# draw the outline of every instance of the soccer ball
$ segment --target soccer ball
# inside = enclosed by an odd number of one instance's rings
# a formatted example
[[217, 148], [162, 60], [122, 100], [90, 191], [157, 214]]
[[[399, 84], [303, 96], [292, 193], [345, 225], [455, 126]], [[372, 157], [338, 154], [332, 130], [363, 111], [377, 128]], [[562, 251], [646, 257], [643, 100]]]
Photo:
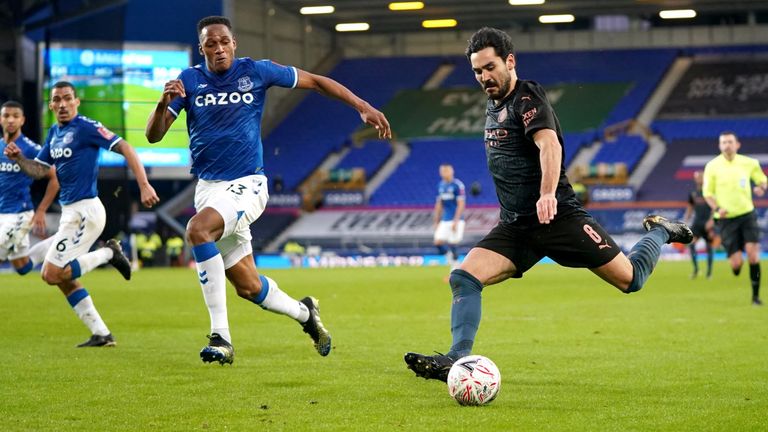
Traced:
[[496, 398], [500, 389], [501, 377], [499, 370], [493, 361], [486, 357], [479, 355], [470, 355], [459, 359], [452, 366], [448, 374], [447, 380], [448, 392], [460, 405], [470, 406], [487, 404]]

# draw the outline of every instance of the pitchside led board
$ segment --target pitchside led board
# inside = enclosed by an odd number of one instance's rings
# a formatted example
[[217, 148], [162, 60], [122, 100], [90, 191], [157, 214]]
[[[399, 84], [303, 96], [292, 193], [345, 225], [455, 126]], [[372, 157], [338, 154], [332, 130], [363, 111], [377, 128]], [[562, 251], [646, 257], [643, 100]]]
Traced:
[[[55, 120], [53, 113], [47, 109], [51, 86], [58, 81], [69, 81], [75, 86], [81, 102], [79, 113], [100, 122], [109, 129], [122, 137], [134, 147], [145, 166], [164, 167], [190, 166], [185, 113], [176, 121], [161, 142], [150, 145], [144, 135], [147, 120], [161, 94], [165, 82], [176, 77], [191, 64], [189, 46], [165, 44], [118, 44], [68, 43], [51, 43], [48, 50], [41, 48], [44, 81], [43, 96], [45, 106], [43, 138]], [[99, 163], [103, 166], [118, 166], [126, 164], [122, 155], [102, 150]]]

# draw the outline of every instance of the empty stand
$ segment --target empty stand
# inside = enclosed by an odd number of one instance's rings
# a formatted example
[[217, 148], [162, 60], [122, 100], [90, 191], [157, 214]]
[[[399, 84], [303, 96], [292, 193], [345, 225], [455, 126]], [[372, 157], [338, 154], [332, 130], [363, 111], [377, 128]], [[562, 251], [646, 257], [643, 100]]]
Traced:
[[371, 140], [363, 143], [359, 146], [353, 145], [348, 153], [337, 164], [335, 168], [341, 169], [364, 168], [366, 179], [370, 179], [381, 167], [392, 153], [391, 145], [388, 141], [380, 140]]
[[[496, 204], [496, 197], [491, 178], [487, 168], [484, 142], [479, 138], [470, 140], [423, 140], [411, 142], [411, 155], [375, 192], [370, 200], [370, 205], [434, 205], [439, 179], [438, 169], [440, 164], [447, 163], [454, 166], [455, 176], [465, 184], [468, 204]], [[481, 194], [477, 196], [470, 196], [469, 189], [473, 182], [479, 182], [481, 189]]]
[[[362, 124], [357, 112], [344, 104], [312, 92], [286, 117], [264, 141], [264, 162], [268, 177], [277, 174], [282, 176], [286, 190], [294, 190], [325, 158], [330, 152], [338, 150]], [[343, 84], [375, 107], [380, 108], [400, 90], [419, 88], [431, 75], [441, 62], [440, 57], [415, 58], [391, 58], [347, 59], [339, 63], [329, 76]]]
[[602, 146], [593, 159], [591, 164], [605, 163], [609, 164], [621, 162], [626, 164], [628, 172], [631, 173], [647, 149], [648, 145], [644, 139], [639, 136], [619, 135], [615, 140], [609, 141], [604, 141]]

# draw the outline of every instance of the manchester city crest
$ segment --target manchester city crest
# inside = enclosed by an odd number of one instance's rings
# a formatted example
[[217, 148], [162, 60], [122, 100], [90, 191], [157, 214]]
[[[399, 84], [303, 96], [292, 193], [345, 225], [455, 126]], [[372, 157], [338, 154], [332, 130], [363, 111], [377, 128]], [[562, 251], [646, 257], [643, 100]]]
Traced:
[[238, 79], [238, 89], [239, 91], [244, 92], [251, 90], [253, 88], [253, 84], [249, 76], [243, 76]]

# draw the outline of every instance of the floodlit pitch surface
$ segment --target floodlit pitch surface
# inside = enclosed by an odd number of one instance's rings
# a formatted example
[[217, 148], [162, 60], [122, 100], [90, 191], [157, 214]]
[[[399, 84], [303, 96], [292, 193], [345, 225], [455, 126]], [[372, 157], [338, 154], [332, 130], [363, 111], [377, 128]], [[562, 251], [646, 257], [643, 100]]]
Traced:
[[43, 285], [37, 272], [23, 278], [9, 274], [0, 275], [2, 349], [0, 353], [0, 421], [4, 430], [430, 430], [764, 430], [768, 395], [768, 309], [750, 306], [747, 272], [735, 279], [722, 261], [717, 263], [713, 280], [689, 280], [690, 264], [662, 262], [643, 292], [627, 296], [613, 290], [588, 271], [538, 265], [523, 278], [485, 289], [482, 322], [474, 351], [492, 358], [502, 371], [500, 396], [490, 405], [477, 408], [461, 408], [448, 395], [444, 383], [419, 379], [406, 369], [401, 356], [407, 351], [445, 351], [449, 344], [450, 288], [442, 281], [446, 268], [405, 268], [266, 271], [296, 298], [311, 294], [319, 298], [323, 320], [334, 336], [334, 349], [328, 358], [318, 356], [296, 322], [264, 311], [228, 291], [230, 318], [236, 352], [234, 366], [201, 363], [198, 354], [208, 332], [208, 316], [193, 269], [147, 270], [136, 273], [131, 282], [124, 282], [114, 270], [98, 270], [82, 278], [119, 344], [115, 349], [75, 349], [89, 335], [56, 288]]

